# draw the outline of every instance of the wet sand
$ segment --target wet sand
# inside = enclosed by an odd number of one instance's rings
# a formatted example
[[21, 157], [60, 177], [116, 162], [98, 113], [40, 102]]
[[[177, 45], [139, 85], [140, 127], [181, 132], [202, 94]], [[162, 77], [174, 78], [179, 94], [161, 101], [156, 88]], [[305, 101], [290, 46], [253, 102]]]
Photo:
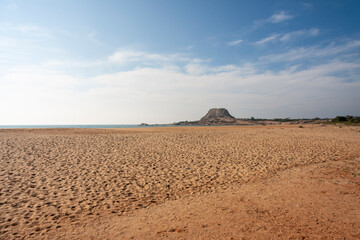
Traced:
[[[360, 238], [360, 214], [355, 206], [360, 206], [360, 175], [360, 162], [360, 128], [316, 125], [292, 126], [194, 127], [151, 128], [139, 129], [48, 129], [0, 130], [0, 239], [128, 239], [132, 238], [167, 239], [212, 238], [217, 239], [223, 235], [225, 239], [258, 238], [263, 235], [272, 238], [283, 238], [289, 234], [295, 238], [312, 238], [316, 229], [326, 237], [346, 236], [351, 239]], [[304, 225], [308, 221], [305, 216], [314, 218], [315, 214], [322, 228], [315, 222], [312, 229]], [[336, 226], [339, 230], [330, 231], [332, 226]], [[314, 215], [308, 215], [312, 207]], [[329, 202], [324, 203], [326, 195]]]

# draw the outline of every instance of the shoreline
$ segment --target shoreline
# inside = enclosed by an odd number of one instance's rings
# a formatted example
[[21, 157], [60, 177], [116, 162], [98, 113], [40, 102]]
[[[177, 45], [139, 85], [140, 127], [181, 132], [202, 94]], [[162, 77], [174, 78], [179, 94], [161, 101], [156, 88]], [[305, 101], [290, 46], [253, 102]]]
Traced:
[[263, 124], [239, 124], [217, 125], [186, 125], [164, 124], [158, 124], [140, 125], [136, 125], [132, 124], [128, 125], [119, 125], [115, 124], [103, 125], [91, 125], [85, 124], [83, 125], [0, 125], [0, 130], [5, 129], [120, 129], [127, 128], [125, 129], [132, 128], [140, 128], [163, 127], [211, 127], [234, 126], [260, 126]]

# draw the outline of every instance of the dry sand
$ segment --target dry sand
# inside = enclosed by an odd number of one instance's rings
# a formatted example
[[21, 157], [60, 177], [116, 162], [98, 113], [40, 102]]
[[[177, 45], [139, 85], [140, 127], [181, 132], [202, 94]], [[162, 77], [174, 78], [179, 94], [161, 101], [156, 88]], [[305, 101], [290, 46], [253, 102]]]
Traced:
[[131, 129], [56, 129], [0, 130], [0, 239], [209, 239], [296, 239], [333, 238], [360, 239], [360, 128], [314, 125], [305, 125], [303, 129], [296, 125], [282, 126], [223, 127], [186, 127]]

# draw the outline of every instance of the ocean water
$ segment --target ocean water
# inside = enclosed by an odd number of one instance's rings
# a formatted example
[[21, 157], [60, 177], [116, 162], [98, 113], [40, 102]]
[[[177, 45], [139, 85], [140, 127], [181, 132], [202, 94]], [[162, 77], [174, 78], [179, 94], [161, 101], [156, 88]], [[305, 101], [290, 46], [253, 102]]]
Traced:
[[130, 125], [124, 125], [118, 124], [120, 125], [115, 124], [113, 125], [0, 125], [0, 129], [4, 129], [21, 128], [96, 128], [138, 128], [155, 127], [159, 127], [170, 126], [168, 125], [160, 125], [148, 126]]

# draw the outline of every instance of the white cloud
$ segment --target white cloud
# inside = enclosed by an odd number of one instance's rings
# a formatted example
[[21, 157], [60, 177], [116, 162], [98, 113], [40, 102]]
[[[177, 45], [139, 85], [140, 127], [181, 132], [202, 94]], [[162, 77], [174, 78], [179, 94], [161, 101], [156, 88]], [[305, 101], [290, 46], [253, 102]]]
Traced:
[[61, 88], [62, 87], [71, 88], [80, 83], [79, 82], [78, 78], [70, 76], [55, 70], [48, 69], [44, 69], [39, 66], [28, 66], [26, 67], [19, 67], [11, 68], [7, 71], [5, 76], [0, 79], [3, 86], [9, 86], [28, 87], [33, 85], [36, 88], [41, 88], [45, 89], [48, 87], [52, 88], [53, 87], [57, 87]]
[[238, 45], [244, 41], [241, 39], [237, 39], [239, 40], [233, 40], [235, 41], [228, 42], [228, 46], [234, 46]]
[[[108, 62], [104, 60], [88, 61], [78, 61], [60, 60], [53, 60], [44, 62], [43, 63], [39, 65], [46, 68], [55, 68], [59, 69], [64, 68], [80, 68], [99, 67], [104, 66], [109, 63]], [[53, 51], [57, 51], [56, 49]]]
[[[199, 119], [210, 107], [221, 106], [228, 108], [232, 114], [238, 117], [310, 117], [321, 116], [326, 117], [344, 113], [356, 115], [360, 114], [356, 105], [360, 100], [360, 63], [357, 55], [345, 60], [342, 56], [360, 48], [360, 40], [352, 40], [346, 42], [334, 43], [324, 47], [318, 46], [294, 49], [284, 53], [263, 57], [258, 61], [241, 64], [215, 65], [208, 59], [191, 58], [183, 54], [163, 54], [131, 50], [123, 50], [115, 52], [106, 58], [87, 62], [65, 60], [50, 61], [37, 65], [25, 65], [21, 67], [4, 67], [1, 60], [0, 83], [0, 108], [5, 113], [0, 120], [0, 124], [33, 124], [138, 123], [142, 122], [159, 123]], [[326, 57], [323, 61], [314, 61], [311, 66], [296, 62], [292, 65], [290, 61], [319, 58]], [[266, 64], [280, 61], [287, 61], [277, 70], [270, 70]], [[134, 63], [131, 67], [121, 67], [128, 62]], [[285, 34], [273, 38], [278, 42]], [[311, 34], [311, 28], [306, 34]]]
[[202, 75], [208, 71], [208, 68], [205, 66], [201, 64], [191, 63], [190, 63], [185, 66], [185, 68], [186, 72], [190, 75]]
[[235, 74], [238, 76], [245, 77], [253, 75], [257, 73], [257, 70], [255, 65], [251, 63], [245, 63], [245, 64], [241, 66], [234, 65], [230, 65], [218, 66], [210, 69], [213, 71], [210, 73], [221, 74], [226, 74], [230, 72], [233, 74]]
[[263, 45], [269, 42], [273, 42], [278, 39], [280, 35], [279, 34], [275, 34], [270, 36], [255, 42], [256, 45]]
[[286, 13], [285, 11], [280, 11], [280, 12], [273, 15], [270, 18], [269, 17], [267, 21], [271, 23], [277, 23], [292, 19], [293, 17], [294, 19], [294, 16]]
[[121, 64], [126, 62], [139, 60], [142, 57], [146, 55], [145, 53], [137, 51], [119, 51], [108, 57], [109, 62], [113, 62]]
[[[212, 106], [223, 106], [228, 108], [232, 114], [238, 117], [248, 117], [254, 115], [258, 117], [308, 117], [336, 115], [340, 110], [350, 114], [360, 114], [353, 111], [358, 108], [353, 104], [360, 101], [358, 93], [360, 89], [360, 63], [339, 61], [319, 64], [304, 69], [296, 65], [287, 66], [280, 71], [260, 71], [258, 64], [249, 63], [242, 65], [209, 66], [209, 61], [198, 59], [191, 59], [173, 68], [168, 68], [164, 66], [136, 67], [131, 70], [96, 75], [95, 77], [79, 77], [56, 70], [57, 64], [16, 68], [0, 73], [0, 107], [6, 114], [2, 118], [0, 124], [47, 124], [124, 123], [138, 123], [142, 122], [157, 123], [199, 119]], [[116, 61], [144, 56], [144, 53], [122, 54], [113, 55]], [[358, 43], [347, 43], [348, 48]], [[105, 61], [103, 66], [112, 63]], [[146, 53], [145, 56], [158, 55]]]
[[330, 44], [329, 46], [323, 47], [316, 46], [296, 48], [284, 53], [270, 55], [261, 57], [260, 59], [266, 61], [276, 62], [285, 61], [294, 61], [302, 59], [311, 58], [318, 58], [332, 56], [352, 50], [360, 47], [360, 40], [352, 40], [341, 44]]
[[207, 64], [208, 63], [211, 61], [208, 58], [207, 60], [196, 58], [189, 60], [185, 65], [184, 64], [185, 72], [190, 75], [194, 75], [198, 76], [203, 75], [209, 72], [209, 71], [213, 71], [213, 69], [209, 68]]
[[309, 30], [309, 34], [313, 36], [317, 36], [319, 33], [319, 29], [315, 28], [313, 28]]
[[268, 43], [271, 42], [276, 42], [280, 41], [283, 42], [287, 42], [291, 40], [298, 39], [301, 37], [312, 36], [317, 36], [319, 33], [319, 29], [315, 28], [312, 28], [308, 30], [302, 30], [294, 31], [282, 34], [273, 34], [267, 37], [255, 42], [255, 44], [259, 45], [263, 45]]
[[2, 124], [50, 124], [60, 122], [67, 122], [66, 118], [70, 118], [73, 122], [80, 103], [76, 96], [80, 94], [77, 88], [82, 80], [77, 77], [36, 66], [27, 66], [29, 67], [14, 68], [0, 74], [0, 83], [2, 87], [0, 89], [0, 106], [6, 113], [7, 117], [2, 119]]
[[124, 64], [134, 62], [140, 62], [149, 64], [150, 63], [168, 63], [186, 61], [190, 59], [183, 54], [158, 54], [132, 50], [120, 50], [108, 57], [108, 61], [114, 63], [120, 64]]
[[255, 29], [269, 23], [275, 24], [289, 20], [294, 18], [294, 15], [291, 15], [282, 10], [277, 13], [274, 14], [268, 18], [264, 19], [255, 20], [253, 23], [253, 29]]
[[317, 36], [319, 33], [319, 29], [315, 28], [312, 28], [308, 30], [302, 30], [290, 32], [282, 35], [279, 39], [281, 41], [286, 42], [292, 39], [301, 37], [302, 36]]
[[34, 37], [51, 38], [55, 38], [49, 31], [42, 27], [34, 24], [26, 24], [22, 25], [14, 26], [8, 29], [11, 30], [19, 32], [25, 35], [30, 37]]
[[[137, 96], [141, 99], [147, 99], [147, 103], [142, 103], [151, 108], [151, 104], [160, 104], [161, 99], [173, 106], [180, 106], [183, 100], [185, 105], [190, 104], [195, 108], [208, 104], [209, 106], [230, 103], [234, 109], [233, 103], [240, 103], [237, 115], [241, 112], [241, 108], [255, 104], [259, 108], [264, 110], [268, 108], [274, 110], [281, 107], [287, 106], [283, 113], [291, 112], [291, 104], [298, 104], [303, 105], [301, 110], [306, 112], [307, 105], [313, 105], [320, 104], [322, 108], [325, 101], [335, 102], [342, 98], [354, 101], [359, 98], [354, 93], [355, 89], [359, 90], [360, 82], [346, 83], [342, 74], [360, 68], [360, 64], [336, 62], [317, 66], [303, 70], [291, 68], [278, 72], [252, 73], [248, 75], [242, 75], [243, 68], [234, 66], [227, 66], [228, 71], [211, 72], [198, 76], [181, 73], [183, 72], [148, 68], [113, 74], [105, 76], [98, 76], [97, 80], [109, 86], [115, 87], [122, 91], [122, 95], [130, 95]], [[343, 106], [348, 109], [349, 101], [343, 101]], [[175, 114], [176, 110], [168, 110], [170, 115]], [[343, 89], [343, 93], [339, 94], [337, 89]], [[321, 108], [317, 107], [317, 111], [322, 112]], [[226, 69], [219, 66], [219, 70]], [[176, 119], [182, 118], [179, 114]], [[329, 100], [330, 96], [335, 98]], [[166, 104], [161, 104], [165, 108]]]

